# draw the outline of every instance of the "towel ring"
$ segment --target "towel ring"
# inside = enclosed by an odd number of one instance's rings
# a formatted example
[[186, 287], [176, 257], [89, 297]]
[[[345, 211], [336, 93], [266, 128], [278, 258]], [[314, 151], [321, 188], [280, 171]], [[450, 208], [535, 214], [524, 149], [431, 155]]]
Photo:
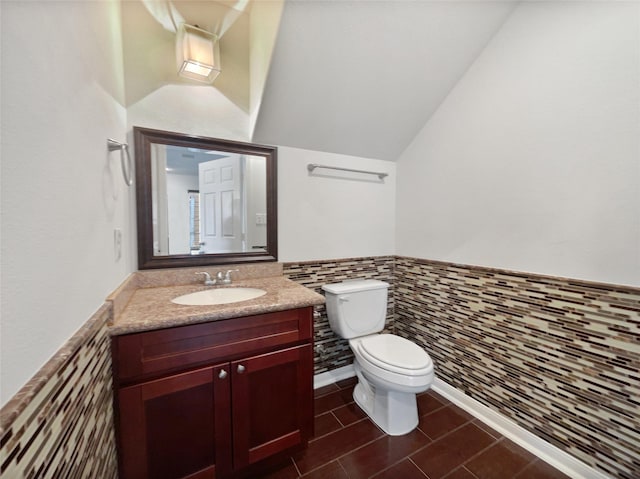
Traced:
[[[121, 167], [124, 180], [127, 186], [131, 186], [132, 182], [131, 174], [132, 170], [132, 161], [129, 152], [128, 148], [128, 144], [119, 142], [113, 139], [109, 138], [107, 140], [108, 151], [120, 150], [121, 162]], [[126, 163], [125, 160], [125, 152], [126, 154]]]

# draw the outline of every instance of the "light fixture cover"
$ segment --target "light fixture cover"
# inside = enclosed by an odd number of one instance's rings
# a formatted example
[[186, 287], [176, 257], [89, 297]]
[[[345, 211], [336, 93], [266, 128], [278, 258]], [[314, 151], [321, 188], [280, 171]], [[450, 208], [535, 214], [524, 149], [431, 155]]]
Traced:
[[193, 26], [182, 23], [178, 29], [176, 44], [176, 52], [178, 67], [178, 74], [183, 77], [211, 84], [221, 71], [220, 62], [219, 44], [217, 35]]

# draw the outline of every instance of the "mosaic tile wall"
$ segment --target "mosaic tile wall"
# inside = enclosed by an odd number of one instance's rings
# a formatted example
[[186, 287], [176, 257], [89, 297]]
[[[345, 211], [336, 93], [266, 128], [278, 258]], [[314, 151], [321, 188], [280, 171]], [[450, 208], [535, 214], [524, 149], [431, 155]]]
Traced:
[[[386, 256], [284, 264], [284, 275], [322, 294], [321, 285], [348, 279], [378, 279], [390, 282], [388, 330], [408, 337], [424, 346], [434, 360], [438, 377], [542, 438], [610, 476], [625, 479], [640, 479], [640, 289], [630, 288], [401, 257]], [[118, 478], [112, 409], [110, 347], [106, 326], [111, 310], [106, 304], [67, 344], [0, 412], [0, 476], [10, 478]], [[337, 338], [329, 326], [323, 305], [315, 322], [315, 374], [350, 364], [353, 358], [346, 341]]]
[[[391, 283], [389, 293], [387, 330], [393, 330], [394, 288], [393, 284], [394, 272], [394, 257], [373, 257], [342, 259], [337, 260], [289, 263], [284, 263], [284, 276], [323, 295], [321, 287], [325, 284], [338, 282], [348, 279], [377, 279]], [[326, 314], [325, 305], [316, 307], [316, 311], [319, 315], [314, 322], [314, 337], [315, 345], [314, 364], [315, 374], [338, 368], [352, 363], [353, 356], [346, 341], [336, 336], [330, 328]]]
[[623, 287], [399, 257], [396, 261], [395, 306], [397, 333], [422, 344], [434, 360], [438, 377], [538, 436], [571, 454], [592, 467], [613, 477], [629, 479], [640, 479], [640, 289]]
[[88, 478], [113, 479], [117, 478], [116, 448], [113, 427], [111, 363], [110, 342], [106, 325], [111, 309], [106, 305], [97, 312], [1, 411], [0, 476], [8, 478], [43, 478], [61, 479]]

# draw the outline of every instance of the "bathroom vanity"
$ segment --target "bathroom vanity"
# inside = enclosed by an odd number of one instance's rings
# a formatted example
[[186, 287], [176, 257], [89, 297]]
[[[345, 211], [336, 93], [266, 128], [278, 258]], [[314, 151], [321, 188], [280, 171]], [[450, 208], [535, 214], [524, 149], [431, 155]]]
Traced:
[[[262, 298], [231, 304], [211, 306], [178, 306], [164, 300], [174, 297], [190, 287], [156, 288], [136, 292], [119, 321], [115, 320], [112, 330], [112, 342], [116, 420], [121, 478], [218, 478], [251, 476], [271, 459], [304, 447], [313, 433], [313, 305], [323, 303], [322, 296], [283, 278], [265, 282], [256, 281], [268, 292]], [[160, 299], [150, 306], [149, 295]], [[156, 322], [149, 318], [155, 314], [148, 309], [156, 308]]]

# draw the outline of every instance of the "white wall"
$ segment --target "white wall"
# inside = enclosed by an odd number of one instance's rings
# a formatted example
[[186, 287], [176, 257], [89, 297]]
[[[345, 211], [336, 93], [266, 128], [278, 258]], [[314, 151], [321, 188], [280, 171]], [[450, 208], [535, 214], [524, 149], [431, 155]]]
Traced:
[[[383, 255], [394, 254], [394, 223], [396, 186], [395, 163], [385, 161], [285, 147], [278, 147], [278, 195], [279, 261], [285, 262]], [[375, 176], [316, 170], [313, 176], [308, 174], [307, 163], [315, 163], [350, 168], [386, 172], [390, 175], [382, 182], [378, 182]]]
[[134, 126], [185, 133], [192, 135], [228, 139], [242, 141], [249, 141], [249, 114], [213, 86], [180, 84], [162, 86], [141, 100], [127, 108], [127, 122], [130, 131]]
[[397, 254], [639, 286], [640, 284], [640, 2], [525, 2], [518, 7], [398, 161]]
[[167, 174], [167, 194], [168, 216], [172, 221], [168, 221], [169, 239], [169, 254], [189, 254], [191, 246], [190, 241], [190, 211], [188, 197], [188, 190], [199, 191], [199, 186], [198, 175]]
[[245, 172], [245, 183], [246, 187], [245, 194], [246, 203], [245, 207], [246, 211], [246, 246], [251, 252], [253, 246], [264, 246], [267, 242], [267, 237], [266, 224], [257, 224], [257, 215], [266, 215], [266, 162], [264, 158], [256, 156], [246, 155]]
[[[119, 1], [96, 2], [1, 1], [1, 41], [2, 59], [1, 82], [2, 107], [1, 222], [1, 363], [0, 398], [5, 403], [103, 303], [106, 296], [135, 269], [134, 244], [133, 190], [125, 187], [121, 175], [118, 154], [107, 154], [106, 140], [109, 136], [124, 141], [126, 132], [126, 114], [123, 106], [122, 65]], [[123, 257], [117, 262], [114, 253], [114, 227], [123, 230]]]

